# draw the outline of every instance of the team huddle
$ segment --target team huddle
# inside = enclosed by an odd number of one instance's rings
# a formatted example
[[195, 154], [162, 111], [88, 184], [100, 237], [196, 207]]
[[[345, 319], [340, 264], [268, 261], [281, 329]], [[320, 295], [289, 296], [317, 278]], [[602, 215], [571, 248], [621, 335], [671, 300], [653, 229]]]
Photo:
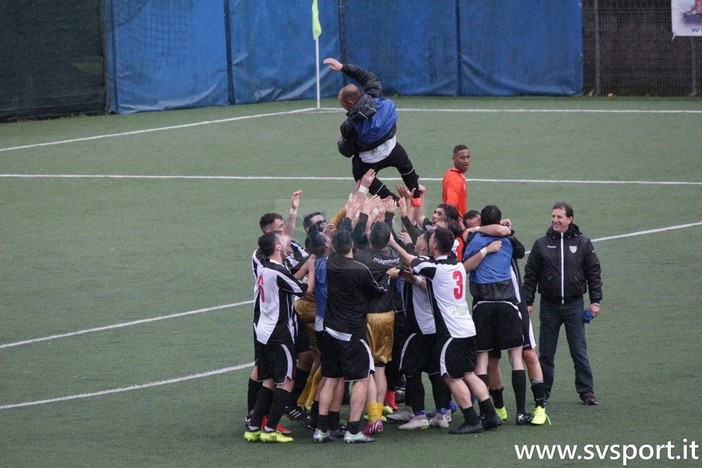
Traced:
[[[470, 163], [470, 150], [463, 144], [453, 148], [453, 165], [444, 176], [442, 200], [430, 216], [425, 215], [425, 191], [407, 155], [395, 138], [397, 116], [393, 102], [384, 98], [376, 76], [359, 67], [325, 59], [332, 70], [344, 72], [363, 86], [347, 85], [339, 93], [339, 102], [347, 111], [338, 146], [339, 152], [351, 159], [356, 189], [328, 223], [322, 212], [312, 212], [303, 217], [304, 246], [293, 239], [302, 192], [293, 192], [288, 220], [278, 213], [265, 213], [258, 222], [262, 232], [252, 259], [254, 279], [254, 343], [255, 365], [249, 380], [245, 440], [253, 442], [292, 442], [291, 432], [280, 424], [283, 414], [313, 430], [313, 441], [326, 442], [341, 438], [347, 443], [373, 442], [390, 419], [402, 430], [445, 428], [451, 434], [470, 434], [496, 429], [508, 418], [499, 363], [502, 350], [508, 353], [517, 425], [540, 426], [550, 422], [545, 408], [553, 383], [554, 359], [560, 326], [564, 324], [576, 371], [576, 389], [584, 404], [597, 405], [585, 341], [582, 296], [589, 290], [589, 311], [597, 317], [602, 296], [599, 263], [591, 243], [572, 222], [572, 208], [564, 202], [553, 206], [550, 229], [531, 251], [522, 281], [517, 262], [526, 252], [497, 206], [489, 205], [478, 211], [468, 211], [465, 175]], [[530, 319], [536, 292], [541, 294], [541, 340], [539, 358]], [[392, 191], [376, 177], [378, 170], [396, 166], [404, 181]], [[435, 408], [426, 410], [423, 372], [429, 379]], [[396, 391], [404, 382], [404, 407], [397, 407]], [[533, 398], [533, 410], [526, 405], [528, 380]], [[342, 405], [349, 404], [346, 424], [341, 423]], [[460, 412], [463, 422], [452, 422]]]

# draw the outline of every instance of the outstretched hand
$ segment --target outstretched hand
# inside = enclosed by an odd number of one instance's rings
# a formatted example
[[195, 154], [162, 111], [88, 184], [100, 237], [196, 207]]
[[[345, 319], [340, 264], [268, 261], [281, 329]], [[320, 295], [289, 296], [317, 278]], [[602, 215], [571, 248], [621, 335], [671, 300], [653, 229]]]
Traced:
[[366, 214], [370, 214], [374, 209], [378, 211], [382, 201], [378, 195], [374, 195], [363, 202], [361, 211]]
[[331, 70], [336, 71], [341, 71], [344, 65], [337, 60], [333, 58], [327, 58], [322, 62], [327, 65], [328, 65]]
[[397, 207], [397, 203], [394, 198], [390, 197], [388, 197], [382, 200], [382, 206], [385, 212], [392, 212], [394, 213]]
[[376, 171], [373, 169], [369, 169], [363, 176], [361, 180], [361, 185], [367, 188], [369, 188], [376, 176]]
[[356, 199], [353, 193], [349, 195], [347, 202], [345, 206], [346, 217], [350, 218], [351, 220], [355, 220], [360, 210], [361, 206], [361, 202]]
[[412, 198], [412, 194], [407, 187], [401, 184], [397, 184], [396, 187], [395, 187], [398, 193], [401, 198]]
[[298, 190], [294, 192], [293, 193], [291, 197], [291, 208], [295, 210], [299, 208], [300, 199], [302, 192], [302, 190]]
[[402, 231], [397, 234], [397, 236], [405, 245], [413, 243], [411, 235], [407, 232], [406, 231]]

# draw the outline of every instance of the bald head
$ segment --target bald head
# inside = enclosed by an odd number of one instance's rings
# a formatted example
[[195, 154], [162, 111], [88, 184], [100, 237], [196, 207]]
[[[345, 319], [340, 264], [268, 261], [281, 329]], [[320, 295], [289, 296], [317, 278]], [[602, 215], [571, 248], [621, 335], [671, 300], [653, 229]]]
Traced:
[[340, 89], [338, 95], [338, 99], [340, 104], [344, 109], [349, 110], [355, 104], [362, 94], [360, 89], [357, 85], [353, 84], [349, 84]]

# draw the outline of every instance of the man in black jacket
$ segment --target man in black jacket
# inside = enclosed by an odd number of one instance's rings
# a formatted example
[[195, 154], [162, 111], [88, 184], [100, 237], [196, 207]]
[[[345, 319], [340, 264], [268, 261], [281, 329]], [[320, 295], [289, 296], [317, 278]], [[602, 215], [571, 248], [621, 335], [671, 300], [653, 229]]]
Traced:
[[524, 279], [524, 298], [528, 308], [529, 316], [533, 315], [536, 290], [541, 294], [539, 354], [544, 376], [544, 383], [547, 399], [553, 386], [555, 364], [554, 360], [561, 325], [565, 325], [567, 339], [576, 374], [575, 379], [576, 390], [585, 405], [594, 405], [598, 403], [593, 391], [593, 378], [588, 356], [583, 313], [584, 306], [583, 295], [588, 291], [590, 302], [588, 307], [594, 318], [599, 314], [602, 295], [601, 268], [591, 240], [584, 236], [573, 222], [574, 215], [572, 207], [568, 203], [559, 202], [554, 205], [551, 215], [551, 227], [544, 236], [536, 240], [527, 261]]
[[379, 297], [386, 293], [391, 279], [397, 278], [400, 269], [389, 267], [378, 283], [367, 266], [353, 259], [353, 243], [351, 233], [344, 229], [339, 229], [331, 240], [334, 250], [329, 256], [326, 264], [327, 272], [327, 308], [324, 318], [325, 333], [322, 360], [322, 376], [327, 379], [319, 398], [319, 414], [317, 428], [313, 437], [316, 442], [324, 442], [333, 439], [329, 431], [329, 413], [333, 390], [340, 378], [354, 383], [351, 395], [349, 420], [344, 440], [348, 443], [371, 442], [376, 440], [360, 432], [360, 421], [368, 392], [372, 372], [374, 372], [373, 360], [366, 336], [368, 300], [372, 297]]
[[[334, 71], [341, 71], [361, 85], [348, 84], [339, 91], [338, 99], [340, 104], [347, 112], [347, 118], [340, 126], [341, 136], [338, 142], [338, 151], [346, 157], [352, 157], [352, 171], [354, 180], [359, 181], [370, 168], [378, 172], [385, 167], [393, 167], [397, 168], [405, 184], [413, 194], [413, 205], [418, 206], [420, 202], [419, 178], [405, 149], [396, 141], [396, 124], [398, 117], [394, 101], [383, 96], [381, 83], [375, 74], [355, 65], [343, 64], [332, 58], [328, 58], [323, 61]], [[369, 188], [370, 193], [379, 195], [383, 199], [389, 196], [397, 197], [376, 177]]]

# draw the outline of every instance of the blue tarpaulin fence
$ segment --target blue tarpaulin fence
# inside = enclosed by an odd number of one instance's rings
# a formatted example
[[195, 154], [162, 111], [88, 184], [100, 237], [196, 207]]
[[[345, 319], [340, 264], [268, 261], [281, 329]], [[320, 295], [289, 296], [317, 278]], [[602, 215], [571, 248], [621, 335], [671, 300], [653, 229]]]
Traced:
[[[319, 16], [323, 31], [319, 39], [321, 59], [329, 56], [368, 68], [381, 78], [386, 94], [458, 96], [572, 95], [583, 93], [582, 41], [582, 14], [580, 2], [557, 0], [406, 0], [399, 2], [372, 0], [318, 0]], [[311, 15], [311, 0], [107, 0], [105, 11], [109, 103], [112, 112], [123, 113], [153, 110], [316, 98], [316, 58]], [[345, 78], [322, 67], [320, 83], [322, 97], [335, 96]]]

